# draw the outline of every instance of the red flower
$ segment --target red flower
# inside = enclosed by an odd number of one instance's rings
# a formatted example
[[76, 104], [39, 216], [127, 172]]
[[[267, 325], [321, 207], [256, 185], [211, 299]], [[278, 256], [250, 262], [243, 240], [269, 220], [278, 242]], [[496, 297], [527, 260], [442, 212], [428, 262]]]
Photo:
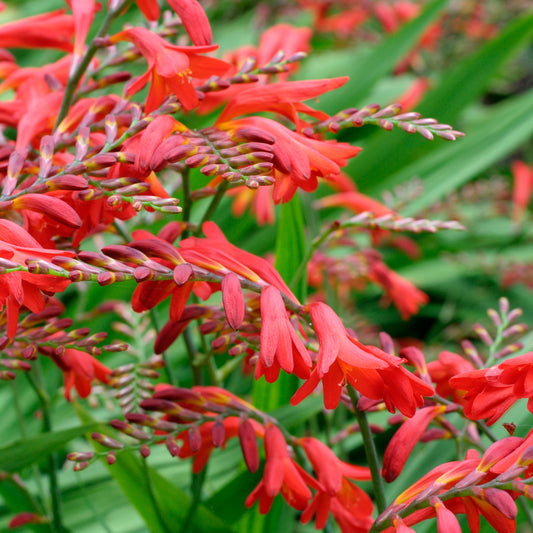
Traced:
[[148, 64], [148, 71], [127, 87], [128, 94], [134, 94], [140, 91], [150, 80], [150, 87], [145, 106], [145, 113], [147, 114], [158, 108], [169, 95], [175, 95], [187, 111], [193, 108], [200, 102], [191, 81], [191, 77], [205, 79], [213, 75], [220, 76], [226, 72], [230, 65], [219, 59], [203, 56], [199, 54], [215, 50], [218, 45], [211, 45], [191, 47], [172, 45], [156, 34], [144, 28], [129, 28], [110, 37], [113, 43], [120, 41], [131, 41], [145, 58]]
[[[493, 488], [480, 488], [503, 472], [509, 471], [521, 462], [520, 458], [531, 445], [531, 435], [524, 439], [513, 437], [507, 437], [491, 445], [480, 459], [477, 452], [470, 449], [464, 461], [454, 461], [437, 466], [397, 497], [393, 503], [385, 512], [385, 516], [399, 512], [416, 499], [422, 500], [429, 497], [430, 507], [416, 511], [403, 518], [404, 524], [409, 526], [441, 514], [441, 520], [445, 522], [450, 519], [450, 515], [438, 509], [438, 496], [453, 488], [468, 491], [468, 495], [446, 499], [446, 509], [455, 514], [466, 514], [469, 526], [471, 531], [479, 531], [480, 523], [479, 518], [482, 514], [498, 533], [514, 533], [516, 529], [516, 506], [513, 501], [519, 494], [513, 491]], [[528, 466], [524, 466], [515, 472], [518, 478]], [[393, 528], [388, 528], [385, 532], [390, 532]]]
[[383, 287], [389, 297], [393, 302], [400, 312], [402, 319], [406, 320], [411, 316], [417, 313], [421, 305], [425, 305], [429, 301], [429, 297], [423, 292], [416, 287], [409, 281], [387, 267], [385, 264], [378, 260], [370, 262], [369, 269], [368, 278]]
[[464, 404], [463, 394], [449, 384], [449, 380], [454, 376], [474, 370], [473, 365], [468, 361], [459, 355], [448, 351], [443, 351], [438, 355], [438, 360], [428, 363], [427, 369], [432, 381], [436, 384], [436, 390], [439, 395], [444, 398], [452, 397], [453, 401], [460, 404]]
[[[53, 292], [62, 292], [70, 283], [69, 279], [62, 278], [57, 276], [41, 274], [34, 274], [24, 271], [16, 271], [0, 275], [0, 310], [6, 307], [7, 321], [7, 335], [12, 338], [16, 332], [20, 308], [24, 306], [37, 314], [45, 308], [46, 298], [40, 291]], [[74, 253], [70, 252], [44, 249], [33, 237], [22, 228], [13, 222], [0, 218], [0, 257], [7, 259], [19, 265], [26, 266], [26, 259], [39, 259], [49, 262], [54, 256], [74, 257]]]
[[287, 315], [287, 311], [279, 291], [273, 286], [264, 288], [261, 294], [261, 326], [260, 353], [255, 372], [256, 380], [264, 375], [267, 382], [272, 383], [277, 379], [281, 368], [289, 374], [293, 373], [301, 379], [308, 379], [312, 363], [311, 358], [302, 341], [297, 334]]
[[92, 383], [95, 379], [105, 384], [109, 382], [109, 376], [112, 371], [95, 358], [88, 354], [75, 349], [66, 349], [64, 354], [59, 356], [54, 353], [49, 354], [56, 365], [63, 371], [65, 391], [65, 398], [70, 402], [72, 386], [74, 387], [81, 398], [86, 398], [91, 393]]
[[330, 512], [332, 512], [343, 532], [366, 533], [373, 523], [372, 515], [373, 509], [372, 501], [364, 491], [352, 483], [347, 479], [368, 480], [372, 479], [369, 468], [352, 465], [339, 460], [329, 447], [311, 437], [299, 439], [298, 443], [302, 446], [317, 475], [321, 487], [302, 515], [301, 521], [305, 524], [316, 514], [315, 525], [316, 529], [321, 529], [325, 527]]
[[290, 457], [285, 439], [279, 427], [267, 422], [264, 435], [265, 461], [263, 479], [247, 498], [245, 503], [246, 507], [250, 507], [259, 499], [259, 513], [264, 514], [268, 513], [277, 494], [281, 493], [286, 502], [292, 507], [298, 510], [304, 510], [312, 496], [309, 486], [315, 489], [320, 489], [320, 484], [312, 477]]
[[423, 403], [423, 396], [433, 396], [434, 389], [401, 366], [402, 359], [391, 356], [376, 347], [363, 345], [348, 335], [340, 319], [330, 307], [323, 303], [319, 302], [309, 305], [312, 320], [320, 344], [316, 367], [309, 378], [292, 397], [291, 404], [296, 405], [311, 393], [322, 379], [324, 391], [324, 404], [327, 409], [337, 408], [344, 382], [348, 382], [363, 395], [375, 400], [384, 400], [387, 410], [394, 412], [395, 408], [410, 418]]
[[447, 407], [438, 405], [423, 408], [418, 410], [413, 417], [406, 420], [397, 431], [390, 441], [384, 454], [383, 461], [382, 476], [388, 482], [394, 481], [402, 471], [405, 464], [415, 446], [432, 420], [444, 412]]
[[298, 187], [307, 192], [313, 192], [318, 186], [317, 177], [333, 180], [340, 174], [340, 167], [345, 166], [348, 159], [354, 157], [360, 152], [361, 148], [333, 141], [325, 141], [308, 137], [287, 128], [281, 124], [273, 120], [261, 117], [246, 117], [219, 124], [218, 127], [223, 130], [236, 130], [247, 127], [259, 128], [273, 135], [276, 139], [273, 145], [275, 182], [273, 188], [273, 198], [275, 203], [290, 201]]
[[449, 380], [450, 386], [460, 391], [464, 391], [464, 410], [467, 417], [473, 420], [488, 418], [487, 425], [495, 423], [519, 398], [528, 398], [527, 409], [533, 413], [533, 351], [523, 355], [512, 358], [490, 368], [475, 370], [456, 375]]
[[65, 15], [62, 9], [52, 12], [36, 15], [5, 24], [0, 26], [0, 48], [53, 48], [63, 50], [68, 52], [72, 50], [71, 40], [74, 34], [73, 16], [69, 15]]
[[523, 162], [517, 160], [512, 163], [511, 167], [513, 178], [513, 184], [512, 201], [513, 205], [512, 218], [514, 222], [521, 222], [523, 218], [525, 210], [529, 204], [533, 190], [533, 170]]
[[[212, 35], [209, 21], [201, 5], [195, 0], [167, 0], [168, 4], [178, 15], [186, 31], [195, 45], [210, 45], [212, 42]], [[160, 16], [160, 9], [158, 0], [136, 0], [137, 5], [147, 19], [151, 21], [157, 21]]]

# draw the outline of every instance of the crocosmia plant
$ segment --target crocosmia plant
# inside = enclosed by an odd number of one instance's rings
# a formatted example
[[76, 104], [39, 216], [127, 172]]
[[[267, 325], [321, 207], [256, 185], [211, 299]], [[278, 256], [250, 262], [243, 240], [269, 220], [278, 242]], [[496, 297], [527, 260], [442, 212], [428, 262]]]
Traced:
[[533, 236], [530, 203], [533, 192], [533, 8], [522, 0], [287, 0], [268, 2], [193, 0], [7, 0], [0, 3], [0, 397], [0, 529], [42, 533], [286, 533], [533, 532], [533, 338], [527, 327], [533, 320]]

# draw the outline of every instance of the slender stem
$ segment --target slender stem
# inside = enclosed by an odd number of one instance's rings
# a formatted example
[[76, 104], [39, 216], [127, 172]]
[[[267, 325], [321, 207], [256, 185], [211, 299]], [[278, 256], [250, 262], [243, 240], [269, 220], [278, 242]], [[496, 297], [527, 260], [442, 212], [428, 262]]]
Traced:
[[[183, 203], [182, 206], [182, 220], [187, 223], [190, 222], [191, 209], [192, 205], [191, 193], [190, 178], [190, 171], [189, 167], [185, 167], [181, 174], [182, 176]], [[182, 233], [182, 239], [186, 238], [190, 232], [186, 229]]]
[[153, 490], [153, 486], [151, 480], [150, 473], [148, 465], [147, 458], [142, 461], [143, 464], [148, 494], [150, 498], [151, 502], [156, 513], [155, 513], [162, 528], [165, 533], [172, 533], [172, 530], [168, 526], [165, 520], [164, 515], [160, 509]]
[[359, 398], [359, 393], [348, 383], [347, 388], [354, 410], [360, 429], [366, 455], [372, 477], [372, 482], [377, 509], [380, 514], [385, 510], [386, 505], [383, 481], [381, 476], [379, 460], [366, 415], [363, 411], [358, 410], [357, 405]]
[[312, 242], [310, 247], [307, 251], [291, 281], [290, 281], [289, 286], [292, 290], [296, 287], [304, 273], [306, 271], [307, 265], [311, 259], [314, 253], [320, 246], [333, 232], [337, 230], [339, 226], [339, 222], [334, 222], [331, 226], [326, 229], [323, 233], [315, 238]]
[[[166, 351], [161, 354], [165, 363], [165, 370], [169, 384], [176, 386], [178, 385], [178, 381], [177, 377], [174, 373], [172, 367], [170, 363], [169, 357]], [[151, 308], [149, 314], [150, 312], [150, 317], [152, 324], [158, 334], [160, 330], [159, 322], [155, 308]]]
[[202, 371], [201, 367], [198, 366], [196, 360], [196, 347], [192, 335], [191, 331], [188, 326], [183, 333], [183, 336], [192, 370], [193, 376], [193, 381], [194, 385], [201, 385], [203, 380]]
[[[57, 476], [57, 471], [59, 467], [56, 453], [50, 453], [48, 460], [48, 468], [50, 490], [52, 509], [52, 523], [54, 531], [58, 533], [66, 531], [62, 524], [61, 515], [61, 496]], [[31, 372], [26, 374], [29, 381], [37, 395], [40, 403], [43, 419], [43, 428], [46, 433], [52, 432], [51, 409], [50, 398], [43, 385], [43, 381], [40, 369], [39, 361], [35, 361], [32, 372], [36, 372], [34, 377]]]
[[134, 0], [124, 0], [118, 4], [115, 8], [109, 10], [100, 28], [94, 38], [89, 45], [87, 50], [76, 69], [71, 75], [67, 84], [61, 107], [58, 115], [54, 129], [56, 129], [68, 113], [73, 100], [77, 86], [86, 71], [98, 48], [95, 44], [96, 39], [106, 35], [111, 25], [117, 16], [131, 4]]
[[[23, 438], [27, 437], [27, 431], [26, 427], [24, 414], [20, 400], [20, 395], [17, 387], [16, 380], [15, 380], [10, 383], [12, 383], [13, 395], [15, 407], [21, 435]], [[40, 472], [37, 464], [32, 464], [32, 468], [33, 474], [38, 491], [40, 499], [41, 507], [45, 500], [43, 487], [42, 485]]]
[[98, 511], [98, 510], [92, 502], [91, 498], [87, 494], [86, 489], [84, 484], [81, 480], [81, 476], [76, 476], [77, 482], [84, 501], [87, 506], [91, 511], [102, 528], [106, 533], [112, 533], [112, 531], [107, 524], [102, 516]]
[[207, 221], [211, 218], [213, 214], [216, 210], [230, 184], [226, 181], [223, 181], [219, 186], [215, 195], [212, 199], [198, 226], [198, 228], [195, 234], [196, 236], [200, 234], [203, 223]]
[[533, 514], [531, 510], [529, 501], [528, 500], [525, 496], [518, 496], [517, 501], [526, 519], [530, 526], [530, 530], [533, 531]]
[[184, 533], [191, 531], [190, 527], [197, 509], [200, 503], [201, 497], [202, 488], [206, 478], [207, 464], [203, 469], [203, 470], [196, 474], [193, 473], [192, 484], [191, 483], [192, 499], [191, 504], [182, 526], [180, 530]]

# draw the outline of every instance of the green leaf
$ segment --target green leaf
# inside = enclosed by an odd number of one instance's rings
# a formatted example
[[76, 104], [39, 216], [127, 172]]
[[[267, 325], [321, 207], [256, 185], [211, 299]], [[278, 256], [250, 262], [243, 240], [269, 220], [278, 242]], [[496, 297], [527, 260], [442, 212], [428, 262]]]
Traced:
[[0, 449], [0, 471], [15, 472], [40, 460], [45, 456], [56, 451], [72, 439], [83, 435], [96, 427], [96, 424], [92, 423], [86, 425], [49, 433], [44, 433], [18, 440]]
[[[468, 56], [442, 75], [440, 83], [431, 91], [427, 93], [423, 101], [416, 109], [425, 118], [434, 118], [441, 122], [450, 122], [456, 128], [462, 127], [456, 122], [460, 112], [480, 95], [505, 62], [511, 58], [533, 35], [533, 14], [518, 19], [496, 38], [488, 43], [475, 54]], [[372, 136], [364, 146], [363, 150], [350, 166], [357, 183], [364, 193], [374, 193], [390, 187], [388, 176], [398, 172], [404, 167], [419, 159], [431, 151], [440, 149], [444, 142], [438, 138], [433, 142], [398, 131], [391, 132], [378, 132]], [[499, 140], [491, 137], [497, 143], [489, 149], [497, 148]], [[511, 127], [520, 127], [515, 120]], [[496, 127], [496, 122], [490, 125], [491, 130]], [[463, 143], [467, 139], [460, 139], [457, 144]], [[467, 131], [467, 138], [471, 136], [471, 132]], [[411, 174], [411, 178], [419, 174]]]
[[[305, 257], [306, 247], [304, 222], [301, 204], [299, 196], [296, 193], [289, 203], [282, 204], [278, 225], [275, 251], [276, 255], [276, 259], [275, 266], [278, 271], [286, 283], [290, 283], [297, 271], [300, 264]], [[307, 281], [306, 276], [302, 276], [295, 290], [295, 296], [304, 302], [307, 290]]]
[[533, 90], [497, 105], [489, 115], [473, 127], [466, 137], [453, 143], [443, 145], [437, 150], [408, 166], [372, 187], [369, 192], [373, 194], [389, 189], [417, 175], [424, 181], [424, 194], [410, 202], [408, 206], [401, 213], [407, 216], [412, 215], [427, 207], [478, 175], [490, 166], [513, 151], [533, 135], [533, 115], [530, 111], [533, 107]]
[[[428, 4], [418, 17], [406, 24], [397, 32], [387, 37], [383, 42], [367, 51], [367, 53], [355, 55], [350, 49], [344, 58], [346, 64], [342, 69], [338, 63], [339, 52], [335, 51], [325, 56], [323, 63], [330, 64], [330, 69], [334, 67], [334, 75], [338, 76], [339, 72], [349, 75], [350, 79], [344, 86], [320, 97], [320, 108], [330, 114], [340, 111], [339, 105], [352, 106], [367, 104], [365, 100], [370, 94], [374, 86], [388, 74], [392, 72], [397, 65], [416, 44], [427, 27], [433, 22], [440, 12], [447, 5], [447, 0], [435, 0]], [[303, 67], [300, 78], [323, 77], [329, 73], [317, 72], [309, 72], [310, 68]], [[321, 64], [312, 57], [310, 61], [312, 69], [313, 60], [317, 65]]]

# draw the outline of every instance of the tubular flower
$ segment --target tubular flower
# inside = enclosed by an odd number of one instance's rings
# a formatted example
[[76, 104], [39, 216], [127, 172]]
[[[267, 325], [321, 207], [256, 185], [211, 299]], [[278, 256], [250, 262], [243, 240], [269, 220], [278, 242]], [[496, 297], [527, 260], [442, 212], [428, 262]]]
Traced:
[[194, 46], [189, 47], [172, 45], [156, 34], [144, 28], [135, 28], [125, 29], [111, 37], [111, 42], [128, 41], [133, 43], [148, 62], [148, 70], [129, 86], [127, 91], [130, 95], [139, 92], [150, 80], [150, 87], [145, 106], [145, 113], [147, 114], [158, 108], [169, 95], [175, 95], [186, 110], [190, 110], [198, 104], [199, 100], [192, 83], [191, 78], [206, 79], [213, 75], [222, 76], [231, 65], [221, 60], [201, 55], [216, 49], [218, 45]]
[[56, 365], [63, 371], [65, 392], [64, 393], [65, 398], [69, 401], [71, 400], [71, 390], [74, 387], [81, 398], [87, 398], [91, 392], [92, 383], [95, 379], [105, 384], [109, 382], [109, 376], [112, 371], [92, 356], [84, 352], [74, 349], [66, 349], [64, 353], [60, 356], [52, 352], [46, 353], [43, 348], [39, 348], [42, 352], [50, 356]]
[[416, 287], [409, 281], [392, 270], [388, 268], [385, 264], [378, 260], [370, 263], [368, 276], [370, 280], [383, 287], [389, 297], [400, 312], [402, 319], [406, 320], [418, 312], [420, 306], [428, 303], [429, 297], [423, 292]]
[[269, 512], [276, 495], [281, 492], [282, 496], [290, 506], [300, 511], [305, 509], [312, 496], [310, 488], [319, 490], [322, 486], [290, 457], [285, 439], [280, 429], [271, 423], [266, 423], [264, 438], [265, 456], [265, 466], [262, 480], [247, 498], [245, 503], [246, 507], [250, 507], [259, 499], [259, 513], [264, 514]]
[[231, 272], [243, 278], [263, 286], [272, 285], [296, 303], [298, 302], [279, 274], [266, 260], [242, 250], [230, 244], [216, 224], [210, 222], [204, 224], [203, 228], [206, 238], [190, 237], [181, 241], [178, 249], [166, 241], [145, 231], [137, 231], [133, 234], [135, 241], [130, 243], [130, 247], [135, 248], [154, 258], [164, 267], [174, 269], [174, 279], [167, 281], [142, 281], [135, 290], [132, 299], [132, 307], [137, 313], [150, 309], [171, 295], [170, 318], [173, 322], [179, 320], [191, 291], [204, 300], [221, 288], [219, 284], [200, 281], [189, 282], [194, 266], [221, 275], [226, 275]]
[[276, 139], [273, 145], [275, 182], [273, 188], [273, 199], [276, 204], [281, 201], [286, 202], [290, 200], [298, 188], [308, 192], [314, 191], [318, 186], [317, 178], [323, 178], [335, 181], [336, 176], [340, 174], [340, 167], [345, 166], [348, 159], [356, 156], [362, 149], [345, 143], [327, 141], [311, 138], [289, 129], [275, 121], [266, 118], [253, 116], [242, 118], [218, 124], [219, 128], [223, 130], [237, 130], [241, 128], [250, 127], [258, 128], [272, 134]]
[[513, 221], [519, 223], [523, 220], [525, 210], [529, 204], [533, 190], [533, 169], [522, 161], [517, 160], [512, 163], [511, 167], [513, 178], [513, 182], [512, 201], [513, 205], [512, 216]]
[[382, 476], [387, 482], [391, 482], [398, 477], [402, 470], [413, 449], [432, 420], [444, 412], [447, 407], [438, 405], [423, 408], [418, 410], [413, 417], [406, 420], [397, 431], [390, 441], [384, 454], [383, 463]]
[[256, 380], [264, 374], [267, 382], [272, 383], [277, 379], [281, 368], [289, 374], [293, 373], [301, 379], [305, 379], [309, 377], [312, 364], [311, 357], [297, 334], [288, 317], [286, 308], [279, 291], [273, 286], [264, 288], [261, 294], [261, 330], [260, 353], [255, 373]]
[[529, 353], [507, 360], [493, 367], [461, 373], [449, 379], [449, 386], [463, 393], [465, 414], [470, 419], [475, 420], [488, 418], [487, 425], [495, 423], [519, 398], [528, 398], [527, 409], [533, 413], [533, 351]]
[[[521, 460], [528, 455], [533, 439], [533, 431], [526, 438], [508, 437], [492, 444], [480, 458], [477, 452], [470, 450], [463, 461], [455, 461], [437, 466], [396, 498], [392, 505], [384, 513], [381, 519], [403, 510], [415, 501], [420, 502], [429, 497], [430, 507], [418, 510], [403, 518], [404, 524], [410, 526], [432, 517], [441, 515], [441, 519], [445, 524], [451, 515], [438, 509], [439, 497], [451, 489], [461, 490], [463, 494], [467, 491], [467, 495], [446, 499], [446, 509], [454, 514], [465, 514], [471, 531], [478, 532], [480, 527], [480, 515], [484, 516], [493, 528], [499, 533], [514, 533], [516, 529], [516, 507], [514, 500], [518, 495], [516, 491], [493, 488], [480, 488], [485, 484], [502, 474], [510, 480], [523, 474], [531, 464], [530, 459]], [[438, 531], [450, 531], [444, 527]], [[387, 533], [391, 532], [393, 528], [388, 528]]]
[[338, 404], [344, 383], [348, 382], [363, 395], [371, 399], [383, 401], [390, 413], [397, 409], [410, 418], [423, 403], [423, 396], [433, 396], [434, 389], [416, 376], [405, 369], [402, 365], [403, 360], [388, 354], [376, 347], [364, 345], [348, 335], [340, 319], [330, 307], [323, 303], [319, 302], [309, 305], [312, 320], [320, 344], [316, 367], [309, 378], [290, 400], [294, 406], [309, 395], [322, 379], [324, 391], [324, 406], [329, 409], [334, 409]]
[[[41, 291], [52, 292], [62, 292], [70, 283], [69, 279], [38, 273], [31, 273], [24, 270], [4, 273], [0, 278], [0, 309], [5, 308], [7, 323], [7, 335], [12, 338], [16, 332], [20, 308], [24, 306], [36, 313], [40, 312], [45, 308], [46, 299]], [[26, 260], [42, 260], [49, 263], [54, 256], [75, 257], [72, 252], [45, 249], [25, 230], [13, 222], [0, 218], [0, 257], [13, 262], [14, 266], [19, 265], [26, 266]]]
[[36, 15], [5, 24], [0, 26], [0, 48], [50, 48], [62, 50], [69, 52], [73, 48], [71, 41], [74, 34], [73, 16], [64, 14], [63, 10], [58, 10], [53, 12]]
[[309, 505], [302, 515], [301, 521], [305, 524], [316, 514], [315, 525], [316, 529], [321, 529], [325, 527], [330, 512], [332, 512], [343, 532], [354, 532], [367, 533], [373, 522], [372, 516], [373, 508], [372, 501], [364, 491], [352, 483], [348, 479], [371, 480], [371, 474], [368, 468], [348, 464], [338, 459], [328, 446], [311, 437], [299, 439], [298, 443], [302, 446], [317, 475], [318, 480], [322, 487], [313, 498]]
[[452, 397], [454, 403], [464, 404], [463, 393], [452, 387], [449, 383], [450, 378], [463, 373], [473, 371], [475, 366], [461, 356], [452, 352], [443, 351], [438, 355], [438, 360], [428, 363], [427, 369], [433, 383], [435, 382], [437, 394], [444, 398]]

